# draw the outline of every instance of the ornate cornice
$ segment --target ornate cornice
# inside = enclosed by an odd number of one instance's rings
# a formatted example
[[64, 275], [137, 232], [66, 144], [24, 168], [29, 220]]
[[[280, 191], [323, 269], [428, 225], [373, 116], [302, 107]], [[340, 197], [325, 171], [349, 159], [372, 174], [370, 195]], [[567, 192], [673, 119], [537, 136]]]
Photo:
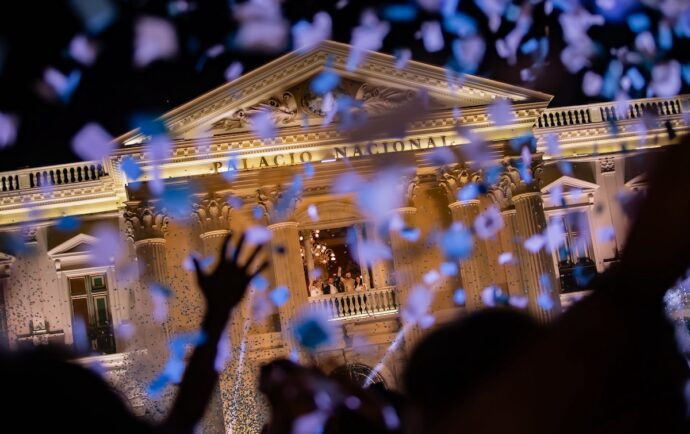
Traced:
[[165, 209], [157, 210], [154, 205], [140, 202], [130, 202], [124, 212], [123, 216], [125, 220], [127, 236], [131, 240], [135, 242], [150, 239], [164, 239], [168, 228], [169, 218]]
[[193, 208], [192, 217], [198, 229], [200, 234], [216, 231], [229, 231], [230, 225], [230, 216], [232, 209], [226, 199], [219, 195], [214, 193], [202, 199], [198, 202], [193, 204]]
[[482, 173], [480, 170], [476, 170], [463, 164], [455, 164], [453, 165], [445, 166], [440, 169], [437, 174], [438, 184], [445, 191], [449, 203], [457, 202], [457, 193], [468, 184], [473, 183], [482, 184]]

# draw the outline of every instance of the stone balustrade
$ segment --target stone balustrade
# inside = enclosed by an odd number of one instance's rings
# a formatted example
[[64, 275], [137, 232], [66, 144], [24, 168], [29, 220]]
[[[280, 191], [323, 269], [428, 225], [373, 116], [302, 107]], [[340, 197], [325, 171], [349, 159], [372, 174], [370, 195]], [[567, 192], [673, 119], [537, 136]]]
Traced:
[[103, 165], [98, 161], [89, 161], [61, 165], [22, 169], [10, 172], [6, 172], [0, 173], [0, 192], [14, 192], [36, 188], [72, 184], [93, 181], [97, 181], [102, 177], [107, 175], [104, 170]]
[[624, 103], [609, 102], [584, 106], [561, 107], [546, 109], [538, 119], [535, 126], [537, 129], [554, 128], [597, 123], [641, 118], [644, 114], [648, 113], [661, 118], [674, 116], [690, 112], [690, 99], [684, 95], [671, 98], [653, 98], [630, 100]]
[[382, 288], [364, 291], [332, 294], [312, 297], [308, 300], [312, 308], [320, 310], [328, 314], [332, 320], [344, 320], [375, 316], [396, 313], [399, 311], [400, 303], [398, 294], [395, 287], [391, 286]]

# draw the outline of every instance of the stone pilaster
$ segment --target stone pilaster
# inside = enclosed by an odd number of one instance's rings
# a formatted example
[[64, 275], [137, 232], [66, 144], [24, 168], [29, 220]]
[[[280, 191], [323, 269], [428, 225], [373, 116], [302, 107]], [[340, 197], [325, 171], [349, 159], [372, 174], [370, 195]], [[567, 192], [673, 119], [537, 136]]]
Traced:
[[[462, 200], [458, 199], [458, 192], [470, 183], [480, 183], [482, 174], [460, 165], [443, 168], [439, 174], [439, 185], [445, 189], [447, 194], [452, 217], [454, 222], [459, 222], [467, 228], [472, 228], [475, 220], [481, 212], [481, 204], [479, 199], [472, 199]], [[466, 295], [466, 307], [468, 311], [473, 311], [482, 307], [481, 294], [482, 290], [493, 282], [492, 274], [490, 269], [487, 248], [484, 242], [480, 239], [475, 237], [473, 250], [470, 257], [460, 262], [460, 271], [462, 282]]]
[[[202, 422], [203, 432], [211, 434], [227, 432], [226, 427], [223, 400], [223, 390], [226, 396], [232, 399], [232, 391], [236, 382], [234, 374], [239, 364], [239, 354], [243, 339], [245, 339], [243, 327], [242, 309], [238, 307], [233, 313], [229, 323], [229, 345], [232, 350], [231, 357], [223, 372], [219, 373], [219, 378], [208, 406]], [[215, 193], [199, 199], [193, 206], [192, 219], [195, 225], [202, 244], [203, 256], [214, 258], [214, 265], [220, 258], [220, 250], [225, 239], [230, 233], [230, 218], [232, 209], [225, 199]], [[229, 402], [227, 408], [232, 407]]]
[[9, 343], [7, 323], [6, 302], [6, 290], [10, 274], [11, 265], [14, 261], [14, 257], [1, 253], [0, 254], [0, 352], [9, 350]]
[[[129, 202], [123, 214], [128, 237], [134, 244], [139, 270], [140, 287], [131, 294], [130, 318], [137, 330], [131, 343], [135, 350], [145, 350], [145, 354], [137, 358], [137, 374], [145, 385], [159, 374], [167, 359], [167, 344], [169, 336], [168, 324], [154, 321], [153, 312], [154, 307], [150, 287], [154, 284], [167, 286], [166, 236], [169, 219], [164, 209], [158, 209], [152, 204], [140, 202]], [[162, 417], [171, 401], [172, 389], [167, 389], [166, 393], [156, 402], [151, 401], [145, 404], [147, 413], [154, 419]]]

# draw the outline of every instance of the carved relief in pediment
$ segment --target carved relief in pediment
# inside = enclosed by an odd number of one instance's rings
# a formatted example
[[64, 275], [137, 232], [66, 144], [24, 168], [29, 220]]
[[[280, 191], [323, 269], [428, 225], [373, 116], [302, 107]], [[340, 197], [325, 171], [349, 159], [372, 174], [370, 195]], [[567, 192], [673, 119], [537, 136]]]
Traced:
[[268, 112], [277, 127], [299, 124], [303, 116], [322, 118], [326, 116], [330, 105], [328, 99], [332, 97], [330, 103], [343, 96], [352, 98], [355, 102], [352, 110], [361, 110], [371, 117], [383, 114], [412, 100], [416, 94], [415, 90], [373, 85], [347, 79], [343, 79], [337, 88], [330, 92], [329, 96], [318, 95], [310, 89], [309, 82], [303, 83], [257, 104], [244, 108], [239, 109], [212, 124], [212, 130], [223, 132], [249, 128], [253, 114], [260, 112]]

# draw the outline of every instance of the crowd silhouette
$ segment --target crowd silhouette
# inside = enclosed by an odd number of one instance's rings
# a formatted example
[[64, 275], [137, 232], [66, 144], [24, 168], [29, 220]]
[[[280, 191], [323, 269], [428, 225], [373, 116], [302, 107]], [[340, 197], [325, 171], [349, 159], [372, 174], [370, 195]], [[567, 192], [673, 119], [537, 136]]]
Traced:
[[[426, 335], [411, 354], [403, 378], [404, 389], [400, 394], [377, 387], [364, 388], [341, 379], [329, 377], [315, 367], [302, 366], [287, 360], [276, 360], [262, 367], [258, 384], [272, 409], [264, 434], [312, 433], [499, 433], [503, 434], [590, 433], [690, 433], [684, 390], [689, 379], [687, 354], [680, 354], [663, 307], [663, 293], [685, 275], [690, 263], [690, 198], [681, 177], [690, 162], [690, 139], [678, 145], [659, 150], [648, 190], [638, 207], [620, 262], [595, 278], [594, 292], [548, 325], [538, 324], [526, 314], [504, 308], [489, 309], [455, 320]], [[224, 242], [218, 264], [209, 274], [195, 261], [198, 284], [208, 306], [201, 326], [206, 339], [194, 349], [168, 417], [158, 424], [139, 419], [128, 410], [119, 395], [94, 372], [70, 362], [70, 354], [53, 349], [5, 353], [0, 358], [0, 379], [4, 428], [17, 432], [120, 433], [192, 433], [202, 417], [218, 377], [214, 367], [218, 344], [233, 309], [239, 304], [251, 279], [268, 266], [260, 258], [261, 246], [248, 248], [242, 235], [233, 249], [229, 236]]]

